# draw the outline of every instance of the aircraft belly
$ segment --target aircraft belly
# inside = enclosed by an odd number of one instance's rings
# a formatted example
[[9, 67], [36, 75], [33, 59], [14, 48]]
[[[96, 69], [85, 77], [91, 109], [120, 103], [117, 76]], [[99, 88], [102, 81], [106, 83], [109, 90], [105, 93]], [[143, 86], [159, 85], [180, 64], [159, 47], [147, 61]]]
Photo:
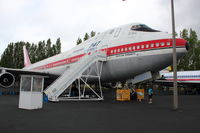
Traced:
[[[153, 51], [141, 52], [135, 53], [131, 55], [130, 54], [126, 54], [119, 56], [112, 57], [112, 60], [109, 60], [104, 64], [101, 78], [103, 82], [112, 81], [118, 81], [133, 78], [137, 75], [148, 71], [156, 72], [163, 69], [172, 64], [172, 49], [168, 49], [164, 50], [157, 50]], [[179, 58], [186, 52], [184, 48], [182, 48], [177, 49], [177, 58]]]

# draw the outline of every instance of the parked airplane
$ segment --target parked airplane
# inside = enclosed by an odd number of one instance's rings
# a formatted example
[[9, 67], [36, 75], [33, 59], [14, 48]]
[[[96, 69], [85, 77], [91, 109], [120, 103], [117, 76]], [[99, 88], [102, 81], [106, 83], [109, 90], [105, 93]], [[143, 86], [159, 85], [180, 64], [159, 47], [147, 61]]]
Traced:
[[[13, 85], [15, 81], [16, 76], [20, 74], [31, 74], [57, 76], [61, 75], [65, 70], [73, 64], [77, 63], [83, 57], [95, 51], [106, 51], [107, 59], [103, 66], [101, 77], [101, 82], [110, 82], [130, 79], [147, 72], [155, 73], [172, 64], [172, 43], [171, 34], [155, 30], [143, 24], [137, 23], [132, 23], [125, 25], [121, 26], [108, 30], [93, 37], [79, 45], [66, 52], [59, 54], [36, 63], [32, 64], [31, 63], [28, 56], [28, 52], [24, 49], [24, 61], [25, 68], [21, 69], [0, 68], [0, 85], [4, 87], [9, 87]], [[188, 44], [186, 40], [179, 38], [176, 39], [177, 53], [178, 60], [182, 55], [186, 53], [188, 46]]]
[[[184, 91], [185, 94], [200, 94], [200, 86], [199, 88], [200, 80], [200, 71], [196, 70], [197, 71], [178, 71], [177, 74], [177, 80], [178, 86], [185, 88]], [[161, 79], [155, 80], [155, 84], [157, 84], [168, 87], [173, 87], [173, 80], [174, 82], [173, 72], [165, 72], [167, 71], [163, 72], [161, 70], [160, 75]]]
[[[193, 83], [195, 84], [200, 83], [200, 71], [178, 71], [177, 74], [177, 82], [180, 83], [189, 83], [187, 84]], [[160, 81], [167, 82], [173, 82], [174, 80], [173, 76], [173, 72], [166, 72], [162, 73], [162, 71], [160, 74], [162, 78], [161, 79]]]

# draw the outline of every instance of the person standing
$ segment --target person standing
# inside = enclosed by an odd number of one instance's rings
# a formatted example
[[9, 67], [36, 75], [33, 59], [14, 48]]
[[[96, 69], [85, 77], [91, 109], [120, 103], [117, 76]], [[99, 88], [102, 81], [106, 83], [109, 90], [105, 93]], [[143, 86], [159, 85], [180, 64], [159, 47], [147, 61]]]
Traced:
[[132, 100], [136, 100], [137, 99], [137, 95], [135, 89], [133, 87], [131, 90], [131, 98]]
[[71, 96], [74, 97], [79, 95], [79, 93], [78, 88], [77, 88], [75, 83], [72, 83], [71, 92]]
[[148, 103], [151, 104], [152, 104], [153, 91], [152, 87], [149, 87], [148, 90], [148, 101], [149, 99]]

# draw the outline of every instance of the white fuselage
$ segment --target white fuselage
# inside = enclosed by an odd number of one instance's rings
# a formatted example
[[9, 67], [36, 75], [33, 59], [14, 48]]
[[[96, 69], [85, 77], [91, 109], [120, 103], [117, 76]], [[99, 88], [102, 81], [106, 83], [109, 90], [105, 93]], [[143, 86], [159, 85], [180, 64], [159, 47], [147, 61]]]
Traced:
[[[181, 71], [177, 72], [177, 81], [181, 83], [200, 83], [200, 71]], [[161, 73], [162, 78], [168, 80], [168, 81], [172, 81], [174, 80], [173, 73], [174, 72], [164, 72], [166, 73]]]
[[[161, 32], [152, 32], [144, 31], [132, 30], [132, 26], [133, 27], [141, 24], [130, 24], [111, 29], [97, 35], [77, 46], [68, 51], [49, 58], [36, 63], [24, 68], [24, 69], [45, 72], [51, 74], [61, 75], [66, 69], [70, 65], [75, 63], [82, 57], [86, 54], [93, 51], [100, 50], [106, 50], [107, 54], [107, 62], [104, 63], [101, 78], [104, 81], [115, 81], [124, 80], [132, 78], [137, 75], [148, 71], [155, 72], [159, 71], [168, 66], [172, 64], [172, 42], [171, 35], [167, 33]], [[182, 39], [176, 39], [177, 49], [177, 55], [179, 59], [187, 51], [185, 47], [186, 41]]]

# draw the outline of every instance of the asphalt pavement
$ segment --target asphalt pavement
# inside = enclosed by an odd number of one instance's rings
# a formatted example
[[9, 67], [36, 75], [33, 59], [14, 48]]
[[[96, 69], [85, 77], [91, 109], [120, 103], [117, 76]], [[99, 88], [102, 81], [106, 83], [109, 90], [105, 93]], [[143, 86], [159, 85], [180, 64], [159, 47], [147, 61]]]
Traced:
[[19, 96], [0, 96], [0, 133], [70, 133], [139, 133], [189, 133], [200, 132], [199, 126], [200, 120], [200, 95], [184, 95], [179, 97], [179, 105], [180, 109], [177, 111], [172, 110], [172, 96], [153, 96], [153, 104], [149, 105], [146, 100], [141, 103], [136, 101], [124, 102], [120, 102], [116, 101], [112, 98], [108, 98], [108, 93], [104, 101], [86, 102], [87, 101], [81, 102], [63, 102], [55, 103], [49, 102], [43, 104], [43, 109], [29, 111], [29, 110], [18, 109], [18, 104]]

